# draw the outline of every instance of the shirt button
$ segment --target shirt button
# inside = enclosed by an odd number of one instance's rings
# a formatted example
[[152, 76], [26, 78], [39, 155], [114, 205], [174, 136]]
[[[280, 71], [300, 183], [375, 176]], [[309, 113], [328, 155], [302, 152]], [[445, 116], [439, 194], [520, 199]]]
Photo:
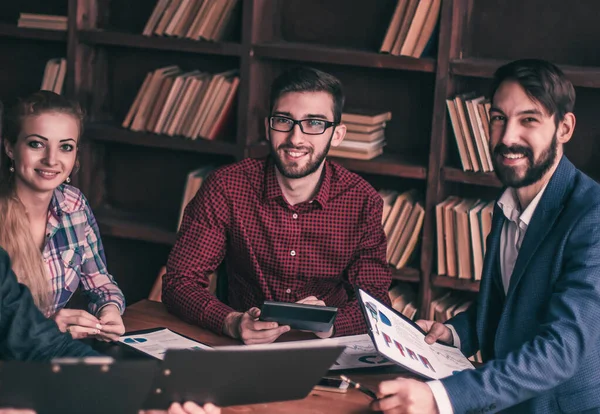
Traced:
[[286, 291], [287, 294], [290, 294], [291, 293], [291, 289], [288, 288]]
[[293, 250], [290, 252], [291, 256], [295, 256], [296, 254], [297, 253]]
[[298, 218], [298, 214], [296, 213], [295, 213], [292, 215], [293, 219], [297, 219]]

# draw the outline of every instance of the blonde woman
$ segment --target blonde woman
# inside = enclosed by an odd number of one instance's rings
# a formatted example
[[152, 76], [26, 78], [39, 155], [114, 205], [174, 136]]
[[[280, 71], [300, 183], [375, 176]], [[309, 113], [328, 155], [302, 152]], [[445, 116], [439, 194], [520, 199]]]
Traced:
[[[83, 113], [78, 105], [53, 92], [39, 91], [19, 101], [6, 116], [3, 137], [3, 146], [0, 173], [0, 244], [10, 255], [18, 280], [30, 288], [36, 306], [48, 317], [53, 318], [62, 332], [69, 332], [77, 339], [93, 336], [104, 341], [116, 340], [125, 330], [121, 316], [125, 305], [123, 294], [107, 270], [105, 256], [96, 221], [86, 199], [78, 189], [69, 185], [71, 174], [78, 164], [77, 155], [83, 124]], [[89, 301], [89, 311], [63, 309], [80, 284]]]

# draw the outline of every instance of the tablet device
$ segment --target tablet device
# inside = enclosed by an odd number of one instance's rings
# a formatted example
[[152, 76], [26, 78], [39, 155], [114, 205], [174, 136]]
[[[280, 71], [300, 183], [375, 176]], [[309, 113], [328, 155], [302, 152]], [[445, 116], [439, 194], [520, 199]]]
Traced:
[[310, 343], [297, 344], [291, 342], [263, 345], [250, 345], [217, 347], [209, 351], [168, 350], [161, 366], [161, 371], [151, 389], [150, 396], [144, 404], [143, 409], [166, 409], [172, 401], [179, 402], [190, 400], [202, 404], [208, 402], [221, 406], [240, 405], [299, 399], [305, 398], [325, 374], [341, 353], [345, 347], [334, 344], [324, 344], [319, 340], [315, 340]]
[[36, 414], [99, 414], [112, 413], [137, 414], [148, 394], [154, 377], [158, 372], [159, 361], [149, 360], [107, 362], [107, 357], [94, 357], [92, 358], [67, 358], [50, 362], [34, 362], [8, 361], [0, 363], [0, 407], [9, 407], [35, 410]]
[[260, 320], [265, 321], [276, 322], [280, 325], [289, 325], [292, 329], [296, 329], [317, 332], [327, 332], [332, 328], [338, 309], [334, 307], [270, 301], [265, 301], [261, 309]]

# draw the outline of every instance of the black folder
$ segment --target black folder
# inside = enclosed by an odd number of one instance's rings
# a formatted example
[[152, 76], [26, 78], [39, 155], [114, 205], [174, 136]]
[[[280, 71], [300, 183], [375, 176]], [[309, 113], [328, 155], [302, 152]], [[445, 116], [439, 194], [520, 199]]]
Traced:
[[158, 371], [159, 362], [155, 360], [121, 361], [114, 363], [106, 362], [106, 358], [86, 358], [84, 359], [68, 359], [49, 362], [32, 362], [8, 361], [0, 363], [0, 407], [32, 409], [38, 414], [103, 414], [108, 413], [137, 414], [148, 393], [153, 380]]
[[221, 347], [205, 351], [173, 350], [167, 351], [161, 366], [161, 372], [157, 376], [143, 409], [166, 409], [172, 401], [181, 402], [190, 400], [202, 404], [208, 402], [223, 406], [262, 403], [278, 401], [301, 399], [307, 396], [311, 390], [326, 373], [344, 349], [343, 345], [323, 344], [316, 339], [312, 345], [296, 345], [292, 342], [270, 345]]

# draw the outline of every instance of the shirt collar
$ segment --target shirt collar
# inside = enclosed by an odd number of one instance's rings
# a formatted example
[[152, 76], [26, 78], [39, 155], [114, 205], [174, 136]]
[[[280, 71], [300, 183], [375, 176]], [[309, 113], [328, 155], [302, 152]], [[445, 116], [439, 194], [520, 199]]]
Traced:
[[[283, 194], [276, 177], [276, 166], [271, 157], [270, 156], [265, 164], [265, 177], [264, 182], [263, 197], [265, 201], [280, 198], [284, 200]], [[329, 162], [325, 160], [319, 189], [316, 195], [309, 203], [315, 201], [323, 208], [325, 208], [329, 199], [331, 179], [333, 173], [332, 168]]]
[[74, 192], [64, 185], [61, 185], [55, 189], [53, 193], [49, 208], [53, 215], [60, 217], [64, 214], [69, 214], [83, 209], [83, 204], [77, 201], [81, 198]]
[[514, 188], [507, 188], [501, 196], [497, 203], [502, 210], [506, 218], [516, 223], [519, 221], [528, 226], [540, 200], [548, 184], [546, 183], [522, 213], [520, 210], [520, 206], [516, 191]]

